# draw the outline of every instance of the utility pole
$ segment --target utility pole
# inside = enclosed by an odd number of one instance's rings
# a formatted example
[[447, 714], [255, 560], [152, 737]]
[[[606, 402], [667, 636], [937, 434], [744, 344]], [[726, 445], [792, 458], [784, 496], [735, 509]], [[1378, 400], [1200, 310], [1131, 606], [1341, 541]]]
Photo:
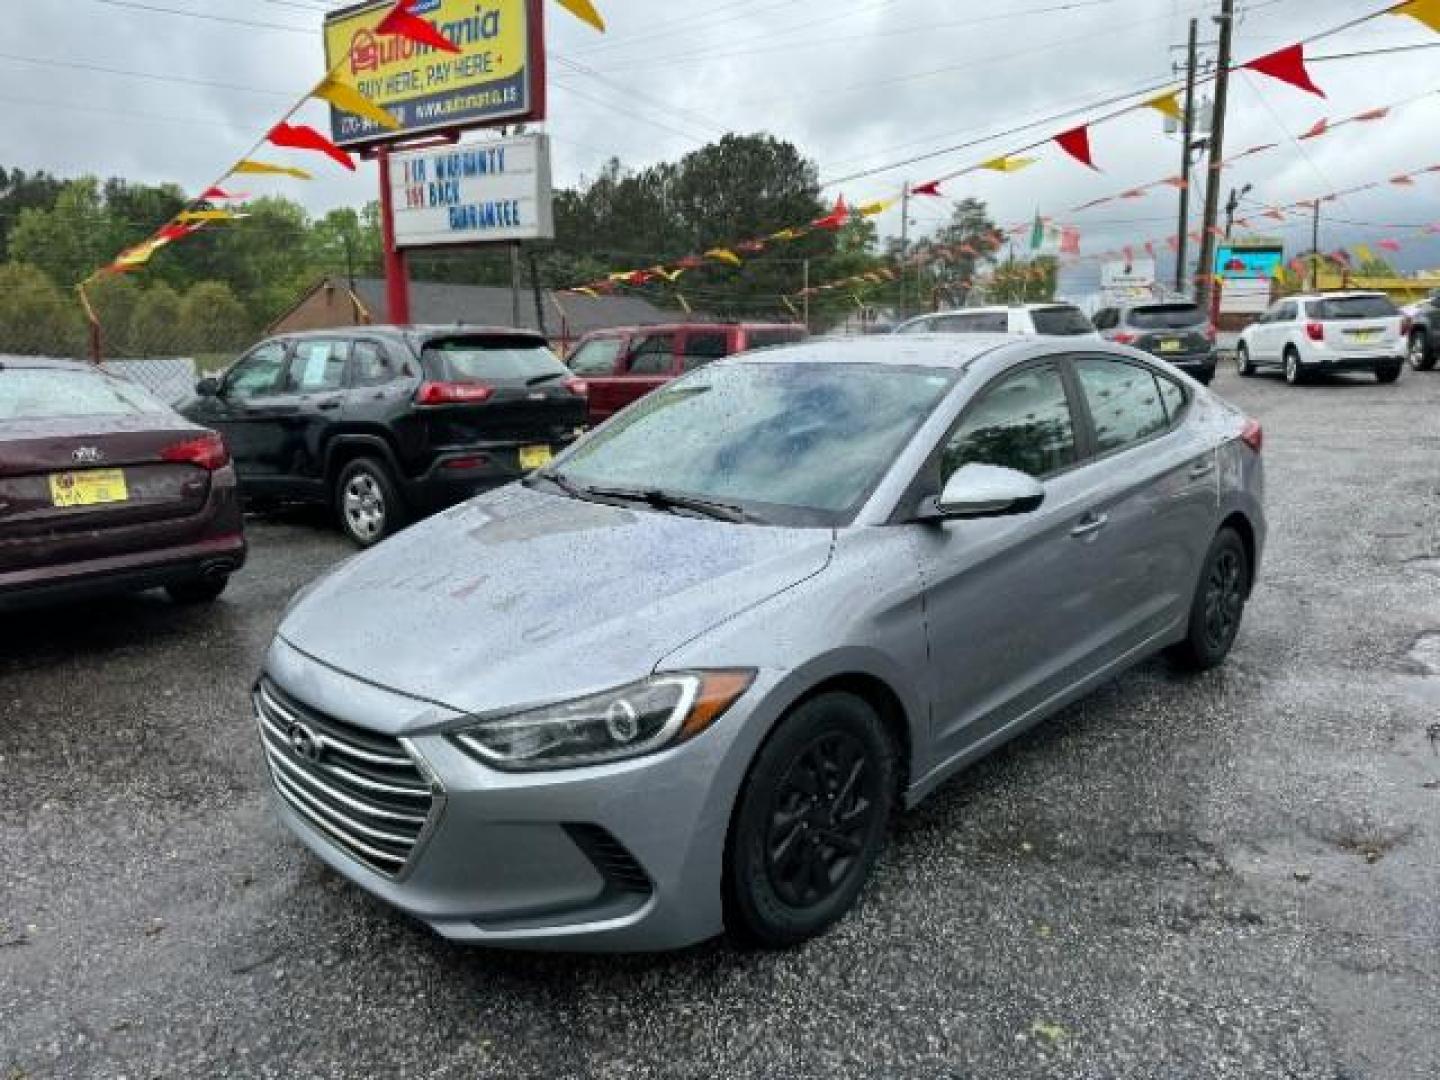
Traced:
[[521, 295], [523, 287], [521, 265], [521, 246], [519, 241], [515, 241], [510, 244], [511, 278], [512, 306], [512, 326], [517, 328], [521, 327]]
[[532, 250], [529, 254], [529, 262], [530, 276], [536, 315], [536, 328], [542, 336], [549, 337], [546, 327], [542, 292], [540, 283], [539, 262], [539, 251]]
[[803, 321], [808, 336], [811, 327], [810, 310], [810, 258], [805, 258], [802, 262], [803, 283], [801, 296]]
[[1318, 197], [1313, 204], [1312, 233], [1312, 256], [1310, 261], [1311, 271], [1311, 291], [1318, 291], [1319, 284], [1320, 251], [1319, 247], [1320, 231], [1321, 201]]
[[1240, 200], [1252, 190], [1252, 185], [1247, 184], [1240, 189], [1231, 188], [1225, 209], [1226, 213], [1226, 220], [1225, 235], [1228, 241], [1232, 234], [1235, 214], [1240, 205]]
[[903, 322], [908, 316], [908, 299], [909, 277], [908, 258], [910, 185], [907, 179], [904, 184], [902, 199], [902, 213], [900, 251], [900, 285], [900, 302], [899, 321]]
[[1229, 78], [1233, 54], [1234, 0], [1221, 0], [1221, 13], [1219, 17], [1219, 44], [1215, 91], [1214, 114], [1209, 145], [1209, 177], [1207, 182], [1196, 295], [1197, 303], [1215, 317], [1215, 291], [1213, 286], [1214, 238], [1219, 212], [1219, 196], [1222, 178]]
[[1179, 220], [1177, 234], [1177, 258], [1175, 278], [1176, 292], [1182, 295], [1186, 292], [1186, 275], [1190, 210], [1191, 158], [1194, 124], [1196, 70], [1198, 61], [1198, 19], [1191, 18], [1189, 26], [1186, 85], [1183, 122], [1181, 188], [1179, 194]]

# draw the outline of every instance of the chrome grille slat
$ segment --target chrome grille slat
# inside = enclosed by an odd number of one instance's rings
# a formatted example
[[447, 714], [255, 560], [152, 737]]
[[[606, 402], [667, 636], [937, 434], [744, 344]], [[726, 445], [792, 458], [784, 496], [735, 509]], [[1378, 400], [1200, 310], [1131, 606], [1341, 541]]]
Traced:
[[287, 807], [348, 855], [384, 876], [400, 875], [436, 812], [437, 800], [425, 773], [400, 740], [355, 728], [292, 699], [266, 680], [258, 686], [252, 698], [260, 739], [274, 788]]

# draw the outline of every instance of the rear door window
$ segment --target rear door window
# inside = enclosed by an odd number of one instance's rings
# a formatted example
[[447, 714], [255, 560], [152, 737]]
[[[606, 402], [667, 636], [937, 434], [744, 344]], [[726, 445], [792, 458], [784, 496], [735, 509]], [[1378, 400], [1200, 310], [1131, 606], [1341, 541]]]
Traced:
[[372, 386], [385, 384], [395, 379], [397, 372], [384, 346], [376, 341], [355, 341], [352, 348], [352, 384], [356, 386]]
[[729, 334], [725, 331], [691, 331], [684, 336], [682, 347], [682, 366], [684, 371], [691, 371], [729, 355]]
[[1104, 454], [1140, 443], [1169, 428], [1170, 422], [1156, 377], [1146, 368], [1108, 359], [1088, 357], [1075, 361], [1075, 370], [1093, 422], [1097, 452]]
[[1171, 304], [1140, 307], [1131, 310], [1127, 321], [1132, 327], [1143, 330], [1181, 330], [1206, 325], [1208, 320], [1200, 307], [1193, 304]]
[[36, 368], [0, 367], [0, 421], [114, 415], [164, 414], [170, 410], [140, 386], [99, 372]]
[[1079, 308], [1067, 305], [1033, 309], [1031, 315], [1037, 334], [1049, 336], [1073, 336], [1093, 333], [1094, 328], [1090, 321]]
[[1315, 316], [1322, 321], [1338, 321], [1396, 317], [1400, 312], [1387, 296], [1356, 296], [1328, 298], [1309, 304]]
[[630, 350], [627, 368], [628, 374], [635, 375], [655, 376], [668, 375], [673, 372], [676, 335], [672, 333], [644, 335], [636, 338]]
[[930, 328], [935, 332], [948, 333], [1006, 333], [1008, 329], [1008, 314], [1003, 312], [992, 312], [943, 316], [933, 321]]
[[582, 344], [570, 358], [569, 367], [575, 374], [594, 377], [615, 374], [618, 361], [621, 355], [624, 339], [619, 337], [592, 339]]
[[568, 374], [570, 370], [553, 353], [548, 346], [528, 336], [487, 335], [483, 336], [462, 336], [426, 341], [422, 351], [422, 359], [427, 370], [443, 381], [456, 382], [531, 384]]
[[349, 342], [335, 340], [304, 340], [297, 343], [291, 360], [287, 385], [291, 391], [302, 394], [338, 390], [343, 386], [345, 369], [349, 353]]

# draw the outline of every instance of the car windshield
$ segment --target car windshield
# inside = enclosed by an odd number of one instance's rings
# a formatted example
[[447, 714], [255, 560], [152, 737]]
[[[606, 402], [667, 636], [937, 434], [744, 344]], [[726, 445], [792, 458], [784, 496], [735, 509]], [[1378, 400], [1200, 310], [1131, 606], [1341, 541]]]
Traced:
[[546, 377], [558, 377], [569, 374], [569, 370], [549, 348], [530, 337], [487, 336], [479, 337], [468, 336], [427, 341], [423, 349], [423, 358], [427, 369], [443, 380], [457, 382], [534, 382]]
[[1323, 299], [1311, 305], [1316, 317], [1323, 321], [1394, 317], [1398, 314], [1398, 310], [1388, 297], [1381, 295], [1337, 297]]
[[1180, 304], [1158, 305], [1132, 309], [1126, 321], [1134, 328], [1145, 330], [1176, 330], [1205, 325], [1208, 321], [1202, 309], [1196, 304]]
[[1050, 336], [1075, 336], [1093, 333], [1094, 327], [1082, 311], [1072, 306], [1056, 306], [1052, 307], [1032, 309], [1031, 316], [1038, 334]]
[[0, 365], [0, 421], [92, 416], [163, 414], [169, 409], [137, 385], [97, 372], [39, 368], [10, 368]]
[[565, 481], [578, 488], [617, 488], [654, 491], [735, 506], [757, 521], [778, 524], [824, 526], [844, 524], [853, 517], [915, 431], [955, 382], [954, 372], [930, 368], [848, 364], [723, 364], [707, 367], [652, 394], [563, 457], [555, 468]]

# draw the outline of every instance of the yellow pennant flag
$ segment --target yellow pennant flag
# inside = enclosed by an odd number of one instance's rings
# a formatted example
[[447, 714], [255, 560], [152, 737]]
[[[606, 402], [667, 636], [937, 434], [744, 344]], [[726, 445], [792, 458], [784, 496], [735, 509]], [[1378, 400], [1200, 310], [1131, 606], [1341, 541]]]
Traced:
[[876, 216], [883, 213], [895, 205], [898, 200], [893, 198], [885, 200], [879, 200], [866, 204], [855, 209], [854, 213], [862, 217]]
[[402, 125], [391, 113], [377, 105], [356, 88], [340, 81], [332, 75], [328, 75], [312, 90], [312, 96], [325, 101], [342, 111], [365, 118], [388, 130], [398, 130]]
[[590, 0], [556, 0], [562, 7], [573, 15], [600, 31], [604, 32], [606, 28], [603, 18]]
[[779, 241], [793, 241], [802, 238], [806, 235], [806, 230], [798, 228], [791, 227], [779, 231], [775, 233], [770, 234], [769, 239]]
[[182, 223], [211, 222], [217, 222], [239, 220], [247, 217], [250, 215], [223, 209], [210, 209], [212, 210], [183, 211], [176, 216], [176, 220]]
[[1166, 116], [1181, 122], [1184, 120], [1184, 111], [1179, 101], [1177, 92], [1169, 92], [1144, 103], [1145, 107], [1156, 110]]
[[312, 178], [310, 173], [302, 169], [288, 166], [283, 166], [248, 159], [239, 161], [232, 169], [230, 174], [273, 175], [289, 176], [297, 179], [308, 180]]
[[622, 282], [628, 280], [632, 275], [634, 271], [622, 271], [620, 272], [612, 272], [607, 275], [607, 280], [614, 282]]
[[112, 265], [119, 268], [132, 269], [145, 265], [156, 252], [169, 242], [163, 239], [154, 239], [142, 243], [124, 251], [117, 256]]
[[1377, 261], [1374, 251], [1368, 246], [1363, 244], [1357, 244], [1352, 247], [1352, 251], [1359, 261], [1364, 262], [1373, 262]]
[[1390, 9], [1387, 14], [1409, 16], [1419, 21], [1434, 30], [1440, 31], [1440, 0], [1409, 0]]
[[1038, 159], [1025, 157], [1008, 157], [1002, 156], [980, 164], [980, 168], [1005, 173], [1019, 171], [1033, 164]]
[[586, 287], [569, 290], [573, 292], [596, 300], [600, 300], [600, 295], [596, 290]]
[[743, 265], [743, 261], [732, 251], [727, 248], [714, 248], [705, 252], [705, 257], [736, 267]]
[[671, 271], [667, 270], [664, 266], [657, 266], [651, 268], [651, 272], [672, 284], [680, 278], [686, 271], [684, 267]]

